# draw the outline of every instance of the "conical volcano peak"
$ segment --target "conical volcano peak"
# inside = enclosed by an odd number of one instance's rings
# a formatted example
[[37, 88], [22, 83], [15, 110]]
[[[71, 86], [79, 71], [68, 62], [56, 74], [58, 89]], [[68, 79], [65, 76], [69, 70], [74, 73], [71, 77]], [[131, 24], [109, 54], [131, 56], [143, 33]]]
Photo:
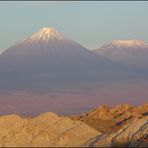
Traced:
[[45, 27], [41, 29], [33, 34], [24, 41], [28, 41], [30, 42], [39, 41], [43, 41], [48, 42], [50, 40], [64, 40], [65, 38], [63, 35], [54, 29], [50, 27]]

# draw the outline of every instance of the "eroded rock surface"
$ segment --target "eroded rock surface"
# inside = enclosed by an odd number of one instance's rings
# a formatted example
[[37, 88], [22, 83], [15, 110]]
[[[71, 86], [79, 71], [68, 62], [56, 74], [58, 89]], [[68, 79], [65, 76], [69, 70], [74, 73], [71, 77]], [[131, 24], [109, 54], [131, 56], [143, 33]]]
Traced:
[[50, 147], [57, 146], [55, 147], [62, 146], [79, 146], [83, 145], [89, 141], [91, 139], [101, 134], [101, 133], [90, 127], [84, 123], [83, 123], [79, 121], [72, 121], [70, 118], [66, 117], [60, 117], [57, 115], [53, 113], [45, 113], [33, 118], [22, 118], [16, 115], [12, 115], [4, 116], [0, 117], [0, 147], [17, 147]]
[[86, 146], [95, 147], [148, 147], [148, 104], [143, 104], [145, 105], [136, 106], [136, 107], [129, 105], [119, 105], [115, 107], [111, 108], [107, 107], [108, 106], [103, 105], [89, 112], [79, 116], [72, 116], [70, 117], [74, 120], [79, 120], [84, 122], [93, 127], [99, 131], [103, 132], [101, 133], [103, 134], [99, 135], [87, 143]]
[[147, 117], [141, 118], [137, 117], [139, 118], [136, 118], [131, 122], [126, 123], [122, 128], [116, 131], [114, 131], [107, 133], [103, 134], [98, 138], [94, 138], [91, 142], [87, 143], [87, 146], [100, 147], [144, 147], [148, 146], [148, 119]]
[[122, 104], [124, 105], [118, 105], [112, 108], [108, 107], [109, 106], [102, 105], [95, 109], [87, 113], [81, 115], [75, 116], [71, 116], [70, 118], [74, 120], [79, 120], [84, 122], [93, 127], [99, 131], [103, 132], [104, 133], [114, 130], [113, 131], [119, 130], [124, 124], [133, 120], [133, 118], [138, 117], [146, 117], [148, 114], [148, 104], [146, 104], [138, 106], [133, 106], [126, 104]]

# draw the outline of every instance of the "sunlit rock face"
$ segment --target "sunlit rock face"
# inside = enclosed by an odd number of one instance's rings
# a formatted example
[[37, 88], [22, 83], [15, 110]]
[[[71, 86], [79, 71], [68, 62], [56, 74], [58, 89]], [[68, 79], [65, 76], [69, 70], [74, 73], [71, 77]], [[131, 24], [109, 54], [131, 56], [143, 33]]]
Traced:
[[[97, 143], [96, 141], [93, 145], [93, 147], [147, 147], [148, 143], [148, 136], [147, 138], [148, 130], [148, 118], [146, 117], [142, 117], [144, 118], [136, 118], [131, 122], [129, 122], [126, 124], [121, 129], [116, 131], [117, 132], [111, 132], [107, 134], [102, 135], [99, 139], [96, 139]], [[90, 142], [88, 145], [91, 144]]]
[[148, 104], [146, 104], [138, 106], [133, 106], [126, 104], [122, 105], [119, 105], [111, 108], [106, 106], [106, 105], [99, 106], [99, 107], [91, 111], [86, 113], [79, 116], [72, 116], [70, 117], [74, 120], [78, 120], [86, 123], [97, 130], [102, 132], [102, 134], [96, 137], [92, 140], [87, 143], [87, 146], [96, 147], [146, 147], [148, 144], [148, 136], [147, 138], [148, 130]]
[[95, 109], [84, 114], [76, 116], [71, 116], [71, 118], [75, 120], [79, 120], [84, 122], [98, 130], [104, 133], [112, 131], [115, 131], [123, 127], [126, 122], [131, 122], [134, 118], [141, 117], [139, 118], [147, 116], [148, 110], [148, 104], [141, 105], [137, 106], [127, 105], [129, 104], [124, 104], [122, 105], [118, 105], [114, 107], [109, 107], [105, 105], [102, 105]]

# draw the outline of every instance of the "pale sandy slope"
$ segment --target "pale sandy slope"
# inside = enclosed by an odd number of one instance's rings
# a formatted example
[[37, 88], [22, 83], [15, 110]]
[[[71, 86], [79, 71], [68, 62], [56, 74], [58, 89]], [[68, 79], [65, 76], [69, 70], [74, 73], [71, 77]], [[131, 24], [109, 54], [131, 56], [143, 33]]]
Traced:
[[42, 114], [35, 118], [22, 118], [17, 115], [11, 115], [0, 117], [0, 146], [3, 147], [17, 146], [18, 147], [22, 146], [27, 147], [41, 147], [66, 146], [80, 146], [87, 142], [91, 139], [101, 134], [101, 133], [90, 127], [84, 123], [77, 121], [72, 121], [70, 118], [66, 117], [59, 117], [58, 115], [48, 112], [50, 113], [46, 113]]

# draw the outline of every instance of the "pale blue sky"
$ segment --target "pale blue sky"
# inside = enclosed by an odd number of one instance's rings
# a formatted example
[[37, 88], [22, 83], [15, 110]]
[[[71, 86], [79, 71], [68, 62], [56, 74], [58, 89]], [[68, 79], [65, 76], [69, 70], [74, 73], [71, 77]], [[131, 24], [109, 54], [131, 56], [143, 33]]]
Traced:
[[54, 2], [48, 1], [50, 2], [14, 2], [16, 1], [8, 2], [9, 1], [3, 2], [1, 0], [0, 5], [0, 49], [4, 49], [18, 42], [23, 39], [27, 36], [43, 27], [52, 27], [59, 31], [63, 33], [68, 37], [72, 39], [89, 48], [95, 48], [99, 47], [105, 43], [109, 42], [116, 39], [138, 39], [143, 41], [148, 42], [148, 2], [126, 2], [121, 2], [123, 1], [115, 2], [110, 2], [108, 1], [104, 2], [94, 1], [86, 2], [82, 1], [80, 2], [76, 1], [66, 2], [63, 1], [59, 2], [58, 1]]

